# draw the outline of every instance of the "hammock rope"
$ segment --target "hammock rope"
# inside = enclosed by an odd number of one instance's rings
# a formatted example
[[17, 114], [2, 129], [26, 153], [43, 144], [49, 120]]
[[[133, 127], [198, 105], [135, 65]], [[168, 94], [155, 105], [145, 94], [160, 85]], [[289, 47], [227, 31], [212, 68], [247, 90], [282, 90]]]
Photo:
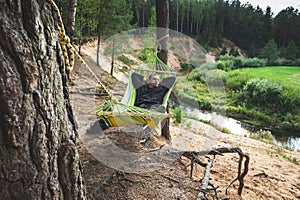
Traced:
[[[74, 54], [80, 61], [91, 73], [97, 81], [101, 88], [103, 88], [110, 98], [113, 98], [113, 95], [111, 91], [102, 83], [98, 77], [94, 72], [87, 64], [75, 48], [71, 43], [70, 39], [66, 34], [64, 26], [60, 12], [54, 0], [49, 0], [50, 3], [56, 14], [58, 21], [59, 31], [58, 36], [61, 48], [62, 49], [65, 62], [66, 69], [71, 72], [74, 68]], [[68, 52], [70, 53], [70, 58], [68, 53]]]
[[[56, 14], [58, 21], [59, 31], [58, 36], [60, 44], [63, 54], [67, 71], [72, 71], [74, 68], [74, 60], [75, 55], [80, 61], [91, 73], [97, 81], [101, 88], [103, 88], [108, 95], [109, 99], [105, 104], [98, 106], [93, 109], [88, 113], [94, 113], [101, 119], [105, 120], [108, 125], [113, 126], [119, 126], [131, 124], [146, 124], [152, 129], [156, 128], [161, 121], [166, 118], [173, 116], [168, 113], [162, 113], [154, 110], [150, 110], [137, 107], [133, 105], [128, 105], [118, 101], [116, 97], [114, 97], [111, 91], [102, 83], [98, 77], [83, 59], [71, 43], [70, 38], [66, 34], [61, 15], [59, 10], [57, 6], [53, 0], [49, 0], [50, 3]], [[140, 67], [132, 70], [137, 72], [138, 71], [143, 72], [146, 79], [147, 74], [151, 73], [162, 74], [161, 78], [164, 78], [169, 75], [174, 76], [176, 75], [174, 69], [162, 62], [157, 56], [157, 51], [144, 63], [153, 68], [147, 69], [143, 69]], [[168, 97], [163, 99], [164, 101], [169, 98]], [[172, 88], [171, 87], [168, 93], [170, 93]], [[166, 36], [160, 39], [160, 40], [164, 39]]]

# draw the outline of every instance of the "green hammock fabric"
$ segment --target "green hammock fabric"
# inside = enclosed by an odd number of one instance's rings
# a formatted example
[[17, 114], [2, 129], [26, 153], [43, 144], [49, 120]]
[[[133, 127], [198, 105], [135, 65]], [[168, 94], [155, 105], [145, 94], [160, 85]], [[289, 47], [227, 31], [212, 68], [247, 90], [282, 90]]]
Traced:
[[105, 121], [109, 126], [114, 127], [133, 125], [146, 124], [152, 129], [155, 129], [159, 124], [162, 120], [168, 117], [171, 117], [171, 115], [167, 113], [163, 113], [157, 112], [153, 110], [149, 110], [133, 106], [128, 106], [130, 105], [123, 104], [115, 100], [110, 100], [105, 104], [92, 110], [91, 112], [96, 114], [99, 118]]
[[172, 115], [168, 113], [163, 113], [153, 110], [149, 110], [141, 108], [134, 106], [135, 101], [136, 97], [136, 89], [143, 84], [150, 74], [154, 73], [159, 75], [161, 80], [161, 84], [168, 88], [168, 90], [163, 99], [162, 105], [166, 108], [168, 99], [175, 84], [176, 79], [175, 77], [176, 73], [166, 65], [157, 58], [155, 59], [161, 62], [159, 67], [155, 67], [163, 70], [145, 69], [139, 68], [133, 68], [130, 72], [129, 81], [124, 95], [120, 103], [115, 97], [111, 99], [103, 105], [97, 107], [90, 112], [95, 113], [98, 117], [106, 122], [109, 126], [114, 127], [133, 125], [146, 124], [152, 129], [157, 128], [160, 122], [164, 119]]

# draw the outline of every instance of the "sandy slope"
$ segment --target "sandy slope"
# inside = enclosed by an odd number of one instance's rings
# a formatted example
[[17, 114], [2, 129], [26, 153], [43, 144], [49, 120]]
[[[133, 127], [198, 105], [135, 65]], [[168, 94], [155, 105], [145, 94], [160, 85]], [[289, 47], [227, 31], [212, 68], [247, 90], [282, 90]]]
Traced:
[[[106, 132], [106, 136], [118, 146], [129, 151], [139, 152], [146, 152], [163, 144], [165, 145], [162, 150], [171, 146], [178, 149], [195, 150], [202, 150], [217, 147], [232, 147], [239, 146], [243, 152], [250, 156], [249, 172], [245, 178], [245, 184], [242, 197], [237, 196], [237, 192], [238, 182], [234, 183], [229, 189], [229, 194], [225, 194], [225, 187], [237, 176], [238, 162], [238, 154], [226, 154], [223, 156], [217, 156], [211, 170], [211, 183], [215, 186], [219, 186], [219, 197], [228, 197], [231, 199], [300, 199], [300, 166], [288, 161], [287, 157], [296, 160], [300, 162], [300, 153], [290, 151], [258, 141], [249, 138], [222, 133], [207, 125], [194, 120], [185, 120], [181, 127], [171, 126], [172, 144], [168, 143], [158, 135], [153, 135], [150, 140], [143, 144], [139, 144], [139, 138], [128, 135], [118, 129], [112, 129]], [[192, 179], [189, 178], [190, 172], [190, 162], [186, 159], [174, 160], [165, 164], [160, 168], [154, 171], [147, 171], [139, 173], [120, 173], [95, 158], [94, 152], [87, 149], [85, 141], [80, 143], [80, 151], [88, 197], [91, 199], [195, 199], [200, 190], [201, 180], [203, 173], [203, 168], [199, 166], [195, 167]], [[91, 126], [96, 119], [94, 115], [89, 115], [85, 112], [96, 105], [105, 101], [103, 97], [97, 99], [94, 95], [96, 82], [86, 69], [82, 68], [77, 68], [75, 76], [75, 85], [70, 87], [72, 105], [78, 121], [80, 138], [84, 137], [87, 129]], [[124, 84], [111, 77], [101, 69], [97, 67], [93, 61], [95, 57], [92, 53], [91, 57], [85, 57], [88, 64], [99, 76], [103, 82], [109, 83], [109, 88], [121, 97], [125, 86]], [[105, 146], [102, 138], [93, 140], [98, 151], [104, 151], [107, 146]], [[92, 48], [88, 47], [84, 52], [87, 53], [92, 52]], [[206, 162], [208, 160], [203, 157], [202, 160]], [[213, 198], [209, 195], [209, 199]]]

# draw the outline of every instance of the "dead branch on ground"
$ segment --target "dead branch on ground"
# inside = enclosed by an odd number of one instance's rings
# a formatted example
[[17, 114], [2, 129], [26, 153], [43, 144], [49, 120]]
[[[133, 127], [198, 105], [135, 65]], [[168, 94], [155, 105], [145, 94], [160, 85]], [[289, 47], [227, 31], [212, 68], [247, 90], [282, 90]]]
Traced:
[[[248, 172], [250, 159], [249, 155], [243, 153], [241, 149], [239, 147], [236, 147], [232, 148], [219, 148], [207, 151], [186, 151], [182, 153], [182, 157], [183, 156], [191, 160], [191, 171], [190, 176], [192, 177], [194, 166], [193, 166], [195, 163], [201, 165], [199, 166], [205, 167], [205, 171], [203, 179], [202, 178], [201, 190], [197, 197], [197, 200], [206, 200], [206, 194], [211, 190], [217, 191], [215, 187], [211, 188], [208, 188], [209, 185], [212, 186], [209, 182], [210, 176], [210, 170], [211, 168], [216, 155], [220, 155], [223, 156], [223, 154], [228, 153], [238, 153], [239, 157], [238, 170], [237, 177], [232, 181], [230, 183], [226, 188], [226, 194], [228, 194], [228, 189], [235, 181], [239, 181], [238, 194], [241, 196], [244, 185], [244, 178]], [[205, 163], [200, 160], [199, 156], [204, 156], [207, 155], [213, 155], [213, 158], [209, 158], [208, 163]], [[244, 162], [244, 168], [242, 172], [243, 160]]]

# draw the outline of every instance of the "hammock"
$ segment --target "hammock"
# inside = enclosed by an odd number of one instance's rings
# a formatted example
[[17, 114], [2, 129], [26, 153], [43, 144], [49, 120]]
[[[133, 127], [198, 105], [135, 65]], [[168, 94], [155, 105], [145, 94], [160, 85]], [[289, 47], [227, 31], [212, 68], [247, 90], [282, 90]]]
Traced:
[[[72, 45], [69, 38], [65, 33], [63, 22], [58, 8], [53, 0], [49, 0], [52, 6], [56, 13], [57, 17], [59, 21], [59, 37], [61, 48], [62, 48], [66, 67], [68, 71], [72, 70], [74, 66], [74, 53], [93, 75], [96, 79], [102, 88], [109, 94], [110, 100], [103, 105], [97, 107], [90, 112], [95, 114], [101, 119], [109, 126], [125, 126], [135, 124], [146, 124], [152, 129], [156, 128], [158, 125], [164, 118], [171, 117], [171, 115], [167, 113], [163, 113], [151, 110], [135, 107], [134, 104], [136, 96], [136, 89], [138, 84], [142, 83], [144, 78], [150, 73], [154, 73], [159, 74], [163, 84], [169, 89], [165, 95], [163, 101], [162, 105], [166, 108], [167, 102], [170, 95], [172, 89], [175, 83], [175, 73], [172, 68], [163, 63], [156, 55], [157, 51], [147, 62], [152, 66], [156, 66], [157, 70], [133, 69], [130, 74], [129, 81], [126, 92], [121, 102], [119, 102], [98, 78], [95, 74], [84, 61], [76, 50]], [[138, 74], [138, 72], [143, 72], [136, 76], [133, 74]], [[70, 58], [68, 55], [68, 50], [70, 54]], [[169, 78], [165, 76], [173, 77], [174, 78]]]
[[161, 121], [166, 118], [170, 118], [172, 115], [168, 113], [155, 110], [150, 110], [138, 107], [134, 105], [136, 98], [136, 89], [143, 85], [150, 74], [158, 74], [161, 80], [160, 84], [164, 86], [168, 89], [163, 99], [162, 106], [166, 108], [169, 97], [174, 86], [176, 80], [174, 71], [157, 58], [156, 66], [159, 70], [136, 68], [132, 68], [130, 72], [129, 79], [125, 93], [125, 94], [120, 102], [112, 96], [112, 98], [103, 105], [97, 107], [90, 112], [94, 113], [110, 127], [128, 126], [131, 125], [147, 124], [150, 129], [154, 129], [158, 127]]

